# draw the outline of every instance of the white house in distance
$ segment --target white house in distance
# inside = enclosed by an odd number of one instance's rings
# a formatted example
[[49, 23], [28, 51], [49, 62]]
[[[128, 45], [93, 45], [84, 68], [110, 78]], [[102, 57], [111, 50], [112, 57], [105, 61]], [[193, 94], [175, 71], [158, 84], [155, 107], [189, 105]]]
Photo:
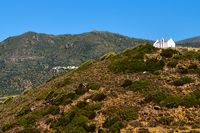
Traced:
[[172, 39], [171, 37], [168, 41], [164, 41], [163, 37], [160, 41], [157, 40], [153, 45], [154, 47], [161, 48], [174, 47], [175, 47], [175, 43]]

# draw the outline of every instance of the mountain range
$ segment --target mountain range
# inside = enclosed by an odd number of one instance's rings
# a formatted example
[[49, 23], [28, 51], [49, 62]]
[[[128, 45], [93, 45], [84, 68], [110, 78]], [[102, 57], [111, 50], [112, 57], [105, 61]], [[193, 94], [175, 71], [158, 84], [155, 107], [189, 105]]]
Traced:
[[49, 78], [55, 75], [57, 75], [67, 71], [65, 70], [57, 70], [51, 69], [57, 67], [78, 66], [84, 62], [90, 59], [97, 59], [101, 56], [109, 52], [113, 52], [118, 53], [122, 52], [124, 49], [129, 48], [141, 43], [153, 43], [153, 41], [135, 38], [131, 38], [118, 34], [107, 32], [92, 31], [92, 32], [74, 35], [69, 34], [63, 35], [56, 35], [41, 34], [33, 32], [28, 32], [18, 36], [10, 37], [1, 42], [0, 43], [0, 96], [9, 95], [20, 94], [23, 90], [27, 88], [36, 86], [42, 83]]

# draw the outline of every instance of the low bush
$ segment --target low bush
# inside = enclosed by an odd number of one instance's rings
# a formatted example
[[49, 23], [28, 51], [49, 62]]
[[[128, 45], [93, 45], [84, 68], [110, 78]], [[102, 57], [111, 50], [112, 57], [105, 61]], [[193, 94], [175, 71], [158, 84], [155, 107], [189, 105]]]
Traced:
[[189, 77], [180, 77], [182, 78], [175, 79], [173, 83], [174, 83], [175, 86], [182, 86], [182, 85], [194, 82], [195, 80]]
[[155, 91], [157, 92], [149, 92], [145, 94], [145, 102], [149, 102], [153, 101], [154, 103], [158, 103], [158, 104], [165, 100], [167, 98], [167, 94], [164, 94], [166, 93], [159, 91]]
[[9, 130], [14, 127], [15, 123], [4, 123], [1, 128], [2, 131], [4, 132], [8, 130]]
[[92, 84], [88, 84], [86, 88], [88, 89], [95, 90], [99, 90], [100, 88], [100, 84], [98, 83], [94, 83]]
[[53, 89], [49, 91], [45, 98], [45, 100], [49, 100], [53, 98], [54, 97], [56, 97], [59, 93], [55, 90]]
[[172, 58], [179, 60], [183, 60], [186, 59], [184, 55], [176, 55]]
[[133, 84], [132, 80], [126, 79], [125, 79], [122, 85], [121, 86], [121, 87], [125, 87], [129, 86]]
[[22, 94], [24, 95], [28, 93], [31, 89], [32, 88], [28, 88], [24, 90]]
[[77, 107], [80, 108], [84, 108], [89, 104], [85, 101], [80, 101], [77, 103]]
[[178, 51], [177, 50], [169, 49], [163, 49], [160, 55], [166, 57], [172, 57], [173, 55], [178, 53]]
[[148, 82], [146, 81], [142, 82], [144, 81], [134, 81], [132, 85], [129, 86], [129, 90], [136, 92], [137, 91], [142, 91], [142, 90], [147, 88]]
[[17, 133], [41, 133], [39, 130], [30, 128], [26, 128], [22, 130]]
[[5, 104], [13, 100], [13, 97], [12, 96], [8, 96], [4, 102], [4, 104]]
[[70, 78], [66, 78], [66, 79], [63, 80], [65, 81], [58, 82], [53, 85], [53, 87], [57, 88], [58, 89], [67, 85], [70, 84]]
[[124, 59], [115, 61], [111, 63], [108, 67], [112, 72], [117, 73], [122, 73], [120, 72], [126, 73], [130, 73], [139, 72], [148, 71], [153, 72], [157, 70], [163, 69], [163, 68], [165, 64], [163, 60], [152, 59], [148, 59], [145, 63], [143, 60], [130, 58], [126, 58]]
[[109, 59], [115, 56], [116, 54], [114, 52], [110, 52], [106, 54], [101, 57], [100, 58], [99, 60], [101, 61], [107, 59]]
[[133, 109], [129, 108], [125, 108], [123, 109], [119, 109], [117, 112], [117, 114], [121, 120], [127, 120], [125, 121], [134, 120], [138, 118], [138, 113]]
[[156, 48], [150, 44], [138, 44], [140, 45], [135, 45], [137, 46], [133, 47], [133, 49], [128, 49], [124, 51], [123, 56], [127, 56], [132, 58], [135, 59], [143, 59], [144, 55], [146, 54], [155, 52], [157, 49], [158, 48]]
[[57, 106], [54, 105], [50, 106], [49, 106], [46, 111], [46, 114], [50, 114], [54, 115], [59, 114], [60, 110], [61, 109]]
[[188, 74], [189, 72], [190, 71], [186, 68], [184, 68], [179, 72], [182, 74]]
[[58, 96], [57, 94], [57, 97], [53, 100], [52, 104], [55, 105], [65, 105], [71, 103], [73, 99], [75, 99], [79, 96], [75, 94], [77, 93], [71, 92], [61, 92], [61, 94], [60, 92]]
[[198, 52], [192, 51], [188, 51], [185, 53], [185, 57], [189, 59], [196, 59], [200, 60], [200, 53]]
[[96, 126], [96, 124], [92, 124], [88, 125], [86, 124], [84, 127], [84, 129], [88, 132], [95, 132]]
[[188, 108], [196, 106], [194, 107], [197, 107], [199, 104], [200, 106], [200, 98], [199, 101], [197, 96], [194, 95], [196, 94], [191, 93], [185, 96], [184, 97], [182, 103], [182, 105]]
[[16, 116], [18, 117], [21, 116], [28, 114], [30, 112], [31, 112], [30, 106], [26, 106], [28, 105], [24, 106], [23, 107], [23, 108], [17, 112]]
[[162, 125], [169, 125], [167, 126], [171, 125], [171, 124], [173, 120], [170, 118], [166, 118], [164, 117], [159, 120]]
[[105, 128], [108, 128], [110, 132], [120, 132], [120, 129], [127, 127], [126, 126], [124, 123], [119, 121], [119, 118], [115, 117], [117, 116], [113, 116], [111, 117], [107, 117], [107, 118], [103, 124], [104, 129]]
[[94, 101], [101, 101], [105, 99], [106, 97], [107, 96], [103, 93], [96, 93], [92, 95], [91, 94], [90, 99], [92, 99]]
[[190, 64], [188, 68], [191, 69], [197, 69], [198, 67], [196, 63], [192, 64]]
[[34, 126], [35, 122], [38, 117], [37, 115], [33, 114], [29, 114], [25, 115], [21, 116], [23, 117], [18, 118], [17, 122], [15, 122], [19, 125], [26, 127], [30, 127]]
[[85, 109], [87, 110], [91, 110], [92, 111], [101, 109], [101, 104], [97, 103], [95, 104], [91, 104], [87, 105]]
[[172, 67], [177, 67], [175, 66], [179, 63], [176, 61], [170, 61], [172, 62], [168, 62], [167, 66]]
[[169, 96], [162, 102], [161, 101], [161, 105], [169, 108], [175, 108], [173, 107], [177, 108], [180, 104], [181, 106], [182, 100], [180, 97], [171, 95]]
[[95, 61], [93, 60], [89, 60], [85, 62], [79, 66], [77, 70], [80, 70], [85, 68], [90, 65]]
[[80, 83], [78, 87], [75, 91], [77, 95], [82, 95], [89, 91], [88, 87], [87, 89], [81, 82], [81, 85]]

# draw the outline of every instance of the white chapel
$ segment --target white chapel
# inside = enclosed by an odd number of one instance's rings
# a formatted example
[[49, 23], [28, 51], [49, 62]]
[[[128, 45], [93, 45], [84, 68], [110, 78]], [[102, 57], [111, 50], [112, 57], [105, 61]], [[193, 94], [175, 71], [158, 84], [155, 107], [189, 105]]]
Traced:
[[161, 48], [174, 47], [175, 47], [175, 43], [172, 39], [171, 37], [168, 41], [164, 41], [163, 37], [160, 41], [157, 40], [153, 45], [154, 47]]

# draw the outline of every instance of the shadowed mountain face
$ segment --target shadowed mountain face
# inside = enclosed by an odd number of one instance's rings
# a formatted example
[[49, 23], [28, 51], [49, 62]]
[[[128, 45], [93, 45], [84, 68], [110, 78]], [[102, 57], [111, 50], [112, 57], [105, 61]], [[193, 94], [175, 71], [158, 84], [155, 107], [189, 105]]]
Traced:
[[65, 70], [60, 70], [58, 71], [52, 70], [53, 67], [60, 66], [64, 67], [72, 65], [77, 66], [90, 59], [97, 59], [101, 56], [109, 52], [113, 52], [117, 53], [121, 52], [125, 49], [136, 45], [140, 43], [153, 43], [152, 41], [146, 40], [141, 39], [131, 38], [117, 34], [106, 32], [102, 32], [95, 31], [76, 35], [65, 34], [67, 35], [59, 35], [57, 36], [45, 34], [40, 34], [33, 32], [28, 32], [19, 36], [11, 37], [8, 38], [2, 42], [0, 42], [0, 69], [1, 67], [0, 76], [0, 94], [4, 95], [9, 94], [18, 94], [26, 88], [35, 86], [43, 82], [47, 79], [55, 75], [65, 72]]
[[177, 46], [189, 47], [193, 47], [198, 48], [200, 47], [200, 36], [198, 36], [196, 37], [190, 38], [176, 42]]

